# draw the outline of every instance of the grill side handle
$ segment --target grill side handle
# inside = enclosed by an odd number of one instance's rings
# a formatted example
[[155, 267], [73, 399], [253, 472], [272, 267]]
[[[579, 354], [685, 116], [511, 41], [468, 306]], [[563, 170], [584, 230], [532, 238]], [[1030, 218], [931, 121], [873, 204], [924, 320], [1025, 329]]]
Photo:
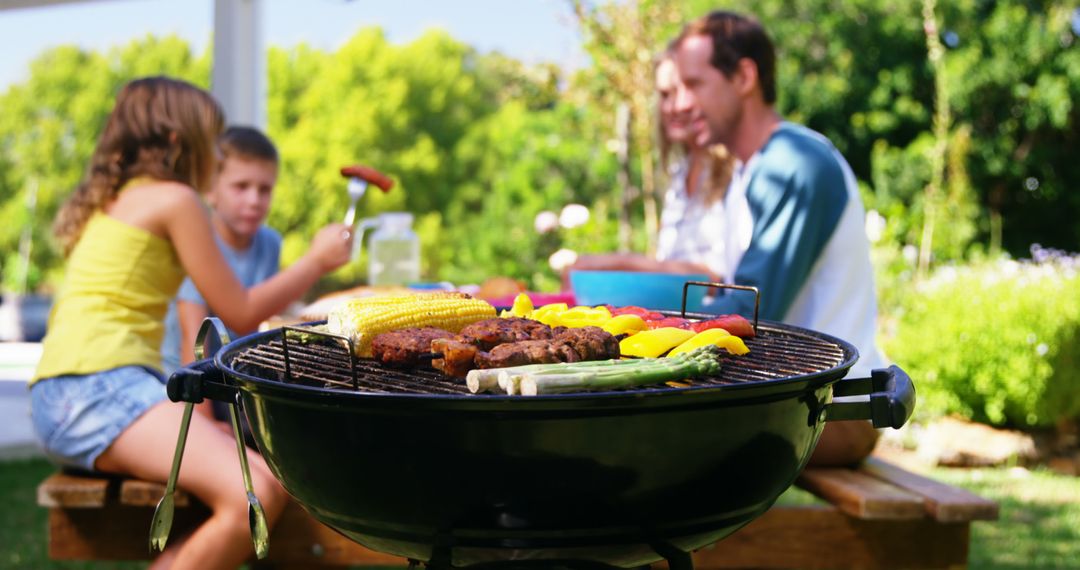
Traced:
[[216, 365], [212, 358], [206, 358], [176, 370], [170, 377], [167, 384], [167, 394], [171, 401], [180, 402], [200, 403], [206, 398], [227, 403], [233, 403], [238, 392], [237, 388], [226, 383], [223, 373]]
[[916, 401], [915, 387], [907, 373], [894, 364], [886, 369], [874, 369], [870, 378], [842, 379], [833, 385], [833, 397], [841, 397], [870, 395], [866, 400], [834, 402], [825, 406], [825, 417], [827, 421], [861, 420], [870, 419], [876, 429], [888, 427], [898, 429], [903, 426], [913, 413]]

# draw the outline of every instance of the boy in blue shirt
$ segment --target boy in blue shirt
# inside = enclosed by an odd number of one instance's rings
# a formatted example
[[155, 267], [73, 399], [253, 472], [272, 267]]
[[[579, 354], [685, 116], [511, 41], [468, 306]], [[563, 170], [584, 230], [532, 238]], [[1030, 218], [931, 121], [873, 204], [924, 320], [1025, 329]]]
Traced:
[[[281, 244], [281, 235], [265, 225], [278, 173], [278, 153], [273, 143], [258, 129], [236, 126], [227, 129], [218, 141], [222, 159], [218, 175], [207, 197], [212, 210], [212, 223], [217, 244], [232, 269], [244, 287], [249, 288], [278, 273]], [[211, 315], [206, 303], [191, 279], [186, 278], [166, 316], [166, 331], [162, 347], [164, 373], [169, 375], [182, 365], [194, 361], [193, 348], [197, 331], [204, 318]], [[231, 339], [255, 331], [229, 331]]]

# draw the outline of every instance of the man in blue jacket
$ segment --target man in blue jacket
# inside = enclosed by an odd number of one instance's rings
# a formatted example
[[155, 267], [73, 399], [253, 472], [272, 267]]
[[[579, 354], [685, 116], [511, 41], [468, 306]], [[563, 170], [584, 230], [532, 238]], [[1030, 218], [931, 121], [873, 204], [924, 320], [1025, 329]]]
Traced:
[[[704, 125], [701, 144], [724, 144], [739, 161], [726, 201], [735, 219], [725, 228], [730, 267], [735, 267], [734, 275], [724, 277], [727, 281], [760, 288], [760, 316], [828, 333], [855, 344], [861, 355], [850, 375], [868, 376], [871, 369], [885, 367], [885, 361], [875, 343], [876, 299], [864, 221], [865, 214], [850, 166], [824, 135], [783, 120], [774, 107], [776, 99], [775, 52], [767, 33], [757, 21], [735, 13], [716, 11], [688, 25], [675, 42], [675, 58], [681, 82], [675, 99], [676, 112], [685, 112]], [[872, 450], [878, 436], [868, 422], [829, 422], [811, 462], [836, 464], [858, 461]], [[753, 296], [735, 291], [717, 298], [708, 312], [753, 314]]]

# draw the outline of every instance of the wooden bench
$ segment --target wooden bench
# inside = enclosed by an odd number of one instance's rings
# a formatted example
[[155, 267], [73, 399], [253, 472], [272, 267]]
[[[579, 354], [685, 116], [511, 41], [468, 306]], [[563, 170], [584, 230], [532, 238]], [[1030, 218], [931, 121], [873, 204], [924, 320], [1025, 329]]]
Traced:
[[[890, 568], [963, 568], [967, 563], [971, 521], [997, 519], [997, 504], [960, 489], [915, 474], [873, 456], [857, 469], [806, 469], [796, 484], [825, 502], [806, 506], [778, 505], [728, 538], [693, 555], [696, 569], [745, 568], [791, 568], [814, 569], [839, 568], [883, 569]], [[165, 486], [131, 479], [105, 478], [56, 473], [38, 487], [38, 503], [49, 509], [49, 556], [56, 560], [148, 560], [148, 532], [153, 511]], [[273, 532], [269, 557], [262, 562], [276, 567], [361, 566], [405, 566], [407, 560], [368, 550], [312, 519], [301, 507], [291, 503]], [[208, 513], [205, 507], [178, 491], [174, 536], [193, 526]]]

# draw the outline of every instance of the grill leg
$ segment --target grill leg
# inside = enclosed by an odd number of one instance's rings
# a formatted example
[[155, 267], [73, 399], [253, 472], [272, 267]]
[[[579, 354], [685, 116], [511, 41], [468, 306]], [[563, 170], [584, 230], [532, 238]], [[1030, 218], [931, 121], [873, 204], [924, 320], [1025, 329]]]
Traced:
[[666, 542], [656, 542], [649, 544], [655, 552], [667, 560], [668, 564], [669, 570], [693, 570], [694, 568], [691, 554], [680, 549]]
[[[621, 567], [609, 565], [604, 563], [585, 560], [570, 560], [552, 559], [550, 560], [506, 561], [481, 563], [464, 567], [467, 570], [627, 570]], [[461, 567], [441, 563], [433, 556], [432, 560], [426, 563], [424, 570], [460, 570]], [[409, 570], [420, 570], [413, 564], [420, 565], [418, 561], [410, 560]], [[631, 570], [649, 570], [649, 566], [628, 569]], [[670, 570], [686, 570], [686, 568], [673, 566]]]
[[[451, 551], [450, 547], [443, 545], [436, 545], [433, 549], [431, 557], [426, 566], [426, 570], [451, 570], [454, 568], [451, 561]], [[413, 570], [411, 566], [410, 560], [410, 570]]]

